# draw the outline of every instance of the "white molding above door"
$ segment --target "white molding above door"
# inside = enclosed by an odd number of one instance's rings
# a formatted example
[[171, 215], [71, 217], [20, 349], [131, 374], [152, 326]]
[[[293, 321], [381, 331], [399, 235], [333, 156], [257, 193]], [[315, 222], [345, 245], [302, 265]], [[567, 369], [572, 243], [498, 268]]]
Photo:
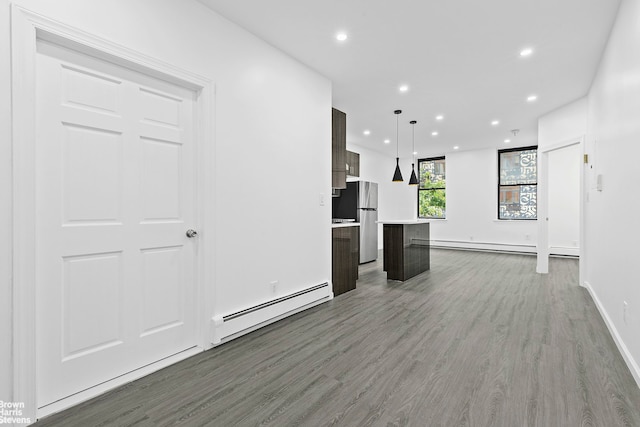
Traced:
[[196, 269], [198, 345], [203, 350], [211, 347], [208, 317], [212, 312], [214, 297], [212, 284], [214, 280], [213, 264], [204, 260], [212, 259], [214, 251], [214, 180], [213, 167], [215, 160], [213, 121], [214, 84], [211, 80], [80, 30], [73, 28], [12, 4], [11, 8], [12, 106], [12, 135], [13, 241], [12, 279], [13, 299], [13, 401], [24, 402], [23, 416], [36, 420], [38, 415], [36, 396], [36, 317], [35, 305], [36, 297], [35, 264], [36, 239], [35, 230], [35, 113], [36, 109], [35, 74], [36, 44], [38, 40], [46, 40], [181, 86], [196, 92], [196, 146], [197, 154], [196, 223], [199, 233]]

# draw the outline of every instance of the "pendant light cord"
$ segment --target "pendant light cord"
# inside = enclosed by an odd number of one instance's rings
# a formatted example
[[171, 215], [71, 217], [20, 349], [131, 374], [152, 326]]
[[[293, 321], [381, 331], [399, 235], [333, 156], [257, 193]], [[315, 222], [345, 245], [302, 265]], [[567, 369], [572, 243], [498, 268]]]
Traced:
[[399, 158], [399, 133], [398, 129], [399, 125], [399, 114], [396, 114], [397, 123], [396, 128], [396, 132], [397, 150], [397, 156], [395, 157]]
[[395, 110], [393, 114], [396, 114], [396, 166], [392, 181], [393, 182], [402, 182], [403, 180], [399, 164], [399, 119], [398, 115], [402, 113], [402, 110]]
[[417, 185], [419, 184], [419, 180], [417, 178], [415, 170], [415, 159], [416, 155], [415, 148], [415, 125], [418, 121], [413, 120], [409, 122], [412, 126], [412, 157], [411, 172], [411, 176], [409, 181], [409, 185]]
[[412, 123], [412, 157], [415, 164], [415, 123]]

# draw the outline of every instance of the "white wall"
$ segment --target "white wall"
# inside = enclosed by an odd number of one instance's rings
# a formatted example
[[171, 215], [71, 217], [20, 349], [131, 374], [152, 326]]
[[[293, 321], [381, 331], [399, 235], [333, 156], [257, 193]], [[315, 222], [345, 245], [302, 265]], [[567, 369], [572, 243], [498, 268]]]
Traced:
[[[433, 245], [485, 249], [496, 249], [534, 253], [537, 240], [537, 221], [497, 221], [497, 149], [492, 149], [446, 152], [447, 182], [447, 220], [432, 220], [431, 237]], [[578, 255], [579, 247], [579, 224], [580, 146], [552, 153], [550, 157], [550, 179], [555, 183], [550, 190], [550, 208], [553, 215], [550, 224], [549, 238], [554, 253]], [[360, 179], [378, 182], [380, 187], [379, 202], [379, 217], [386, 220], [416, 218], [416, 189], [407, 185], [411, 167], [411, 159], [401, 159], [401, 167], [406, 180], [403, 184], [391, 183], [395, 159], [361, 146], [348, 144], [350, 150], [360, 153], [361, 171]], [[539, 147], [546, 147], [569, 140], [579, 140], [586, 132], [587, 97], [584, 97], [540, 118], [539, 125]], [[378, 246], [382, 247], [381, 233]], [[443, 153], [432, 153], [437, 156]]]
[[[324, 194], [330, 201], [331, 135], [331, 84], [327, 79], [192, 0], [144, 0], [78, 1], [18, 0], [14, 3], [43, 15], [211, 79], [215, 84], [215, 138], [216, 164], [209, 166], [215, 170], [215, 221], [206, 232], [216, 234], [216, 251], [211, 260], [215, 269], [214, 296], [214, 315], [221, 315], [326, 281], [331, 279], [330, 232], [331, 204], [320, 206], [319, 195]], [[1, 290], [0, 325], [3, 341], [0, 347], [0, 400], [9, 400], [10, 374], [8, 340], [10, 311], [4, 296], [10, 295], [8, 259], [10, 223], [6, 215], [11, 206], [9, 180], [11, 170], [8, 103], [10, 86], [9, 63], [9, 0], [2, 2], [0, 33], [0, 137], [0, 282]], [[280, 281], [274, 295], [268, 283], [274, 280]]]
[[[430, 229], [432, 244], [444, 246], [534, 252], [537, 233], [536, 221], [497, 221], [497, 150], [489, 149], [446, 153], [447, 197], [447, 220], [432, 220]], [[350, 150], [360, 153], [361, 171], [360, 179], [379, 182], [379, 218], [387, 220], [410, 219], [417, 217], [417, 189], [407, 185], [411, 170], [411, 159], [401, 159], [400, 163], [405, 183], [392, 183], [391, 179], [395, 165], [395, 158], [391, 158], [369, 149], [355, 145], [349, 145]], [[381, 234], [378, 245], [382, 245]]]
[[540, 117], [538, 123], [538, 144], [539, 148], [546, 148], [558, 144], [579, 139], [585, 134], [587, 127], [587, 115], [588, 101], [587, 97], [583, 97], [551, 112]]
[[446, 153], [447, 205], [447, 219], [443, 221], [435, 221], [432, 225], [432, 239], [436, 245], [530, 252], [534, 251], [537, 233], [536, 221], [525, 220], [521, 221], [497, 221], [497, 186], [498, 182], [497, 169], [498, 156], [496, 148]]
[[[348, 150], [360, 153], [360, 180], [378, 182], [378, 198], [379, 202], [378, 215], [379, 220], [401, 220], [417, 218], [417, 207], [416, 202], [417, 198], [416, 187], [407, 185], [411, 172], [411, 159], [400, 159], [400, 165], [404, 180], [402, 183], [395, 183], [391, 181], [394, 173], [396, 163], [395, 159], [384, 155], [376, 151], [360, 146], [348, 143]], [[378, 228], [378, 246], [381, 250], [383, 243], [382, 236], [382, 224]]]
[[402, 183], [395, 183], [391, 181], [393, 176], [396, 164], [395, 158], [388, 157], [378, 152], [359, 146], [348, 144], [349, 150], [360, 154], [360, 180], [377, 182], [379, 187], [379, 219], [386, 220], [408, 219], [416, 217], [417, 213], [415, 201], [415, 187], [407, 185], [411, 171], [411, 159], [400, 159], [400, 165], [404, 180]]
[[11, 213], [11, 129], [10, 113], [11, 101], [9, 80], [10, 70], [10, 63], [9, 59], [10, 46], [9, 5], [4, 1], [0, 10], [0, 57], [4, 59], [0, 62], [0, 185], [0, 342], [0, 400], [11, 400], [12, 380], [11, 355], [11, 341], [12, 317], [11, 302], [12, 298], [11, 285], [11, 231], [10, 227]]
[[[640, 147], [640, 58], [640, 0], [622, 0], [616, 22], [589, 94], [587, 143], [586, 152], [591, 156], [586, 184], [588, 195], [585, 216], [586, 281], [626, 359], [640, 386], [640, 334], [640, 271], [637, 267], [640, 254], [637, 214], [640, 210], [640, 198], [637, 193], [639, 179], [637, 169]], [[599, 173], [603, 178], [603, 188], [601, 192], [595, 190], [595, 178]], [[623, 308], [624, 300], [628, 303], [626, 314]]]

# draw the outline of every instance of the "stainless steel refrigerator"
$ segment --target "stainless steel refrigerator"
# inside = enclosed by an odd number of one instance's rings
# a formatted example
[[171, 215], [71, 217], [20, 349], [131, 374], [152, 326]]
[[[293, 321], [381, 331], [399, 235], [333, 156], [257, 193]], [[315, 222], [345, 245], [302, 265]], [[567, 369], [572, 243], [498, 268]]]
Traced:
[[378, 226], [377, 222], [378, 216], [378, 184], [366, 181], [354, 181], [346, 183], [348, 188], [341, 190], [339, 197], [333, 198], [333, 217], [343, 219], [354, 219], [360, 223], [360, 264], [377, 260], [378, 250]]

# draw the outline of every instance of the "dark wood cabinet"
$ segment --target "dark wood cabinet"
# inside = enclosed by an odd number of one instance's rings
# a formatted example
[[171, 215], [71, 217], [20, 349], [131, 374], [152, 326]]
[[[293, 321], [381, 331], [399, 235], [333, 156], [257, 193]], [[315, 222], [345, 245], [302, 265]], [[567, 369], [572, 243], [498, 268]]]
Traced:
[[332, 110], [332, 188], [346, 188], [346, 114], [334, 108]]
[[342, 227], [332, 228], [332, 279], [334, 296], [350, 291], [356, 288], [356, 281], [358, 277], [359, 253], [359, 226]]
[[359, 153], [352, 152], [350, 151], [346, 151], [346, 159], [347, 169], [346, 173], [348, 176], [359, 177], [360, 175], [360, 162]]

